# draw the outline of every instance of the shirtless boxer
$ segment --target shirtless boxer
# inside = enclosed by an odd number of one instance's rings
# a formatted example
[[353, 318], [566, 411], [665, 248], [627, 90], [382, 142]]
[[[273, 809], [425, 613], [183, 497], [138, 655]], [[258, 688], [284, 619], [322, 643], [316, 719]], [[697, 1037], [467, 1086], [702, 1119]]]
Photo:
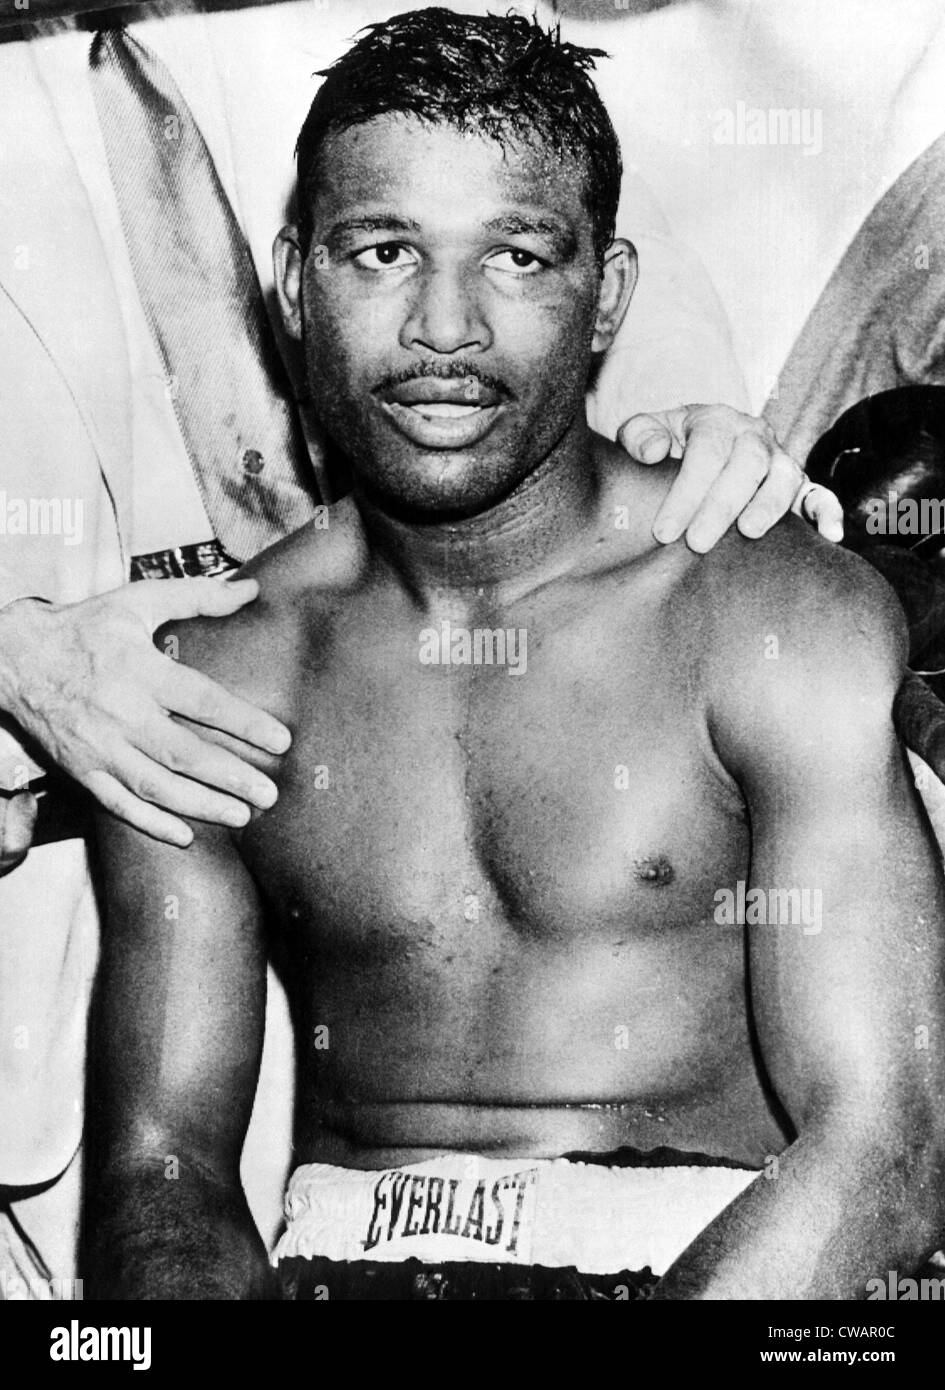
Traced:
[[301, 225], [280, 235], [276, 262], [286, 329], [303, 340], [315, 403], [353, 468], [353, 497], [252, 564], [262, 597], [234, 618], [188, 624], [163, 639], [171, 651], [270, 711], [293, 730], [276, 805], [241, 832], [199, 825], [189, 850], [157, 843], [113, 820], [101, 826], [108, 918], [97, 1021], [85, 1278], [98, 1297], [269, 1297], [275, 1285], [241, 1190], [238, 1165], [262, 1047], [267, 923], [292, 992], [300, 1062], [296, 1162], [278, 1257], [283, 1286], [300, 1296], [625, 1296], [656, 1274], [663, 1298], [858, 1298], [876, 1271], [913, 1268], [939, 1241], [945, 1118], [942, 875], [889, 719], [905, 653], [900, 610], [870, 569], [788, 521], [756, 545], [731, 535], [706, 558], [653, 541], [650, 527], [667, 485], [588, 431], [582, 403], [589, 366], [615, 335], [633, 288], [633, 248], [613, 236], [620, 166], [613, 132], [586, 72], [590, 60], [523, 21], [427, 11], [375, 27], [328, 75], [299, 139]]

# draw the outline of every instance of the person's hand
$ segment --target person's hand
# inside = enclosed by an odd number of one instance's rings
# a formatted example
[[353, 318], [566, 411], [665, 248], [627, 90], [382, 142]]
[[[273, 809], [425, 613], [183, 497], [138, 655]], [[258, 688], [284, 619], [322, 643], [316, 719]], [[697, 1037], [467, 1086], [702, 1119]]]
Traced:
[[843, 513], [839, 502], [828, 488], [809, 482], [799, 465], [781, 448], [768, 422], [723, 405], [689, 405], [670, 410], [635, 415], [621, 426], [617, 438], [626, 451], [641, 464], [658, 464], [669, 458], [682, 458], [679, 474], [654, 520], [653, 534], [662, 544], [674, 541], [684, 534], [691, 549], [701, 553], [711, 549], [735, 521], [745, 538], [759, 538], [790, 509], [816, 525], [820, 533], [834, 542], [843, 538]]
[[0, 877], [8, 873], [24, 860], [31, 846], [38, 806], [36, 797], [26, 789], [9, 795], [0, 795]]
[[[25, 598], [0, 610], [0, 704], [58, 765], [91, 793], [107, 809], [157, 839], [182, 846], [191, 843], [192, 831], [180, 816], [232, 826], [244, 825], [250, 817], [249, 804], [267, 809], [278, 795], [273, 781], [229, 751], [206, 740], [168, 716], [177, 715], [225, 733], [273, 754], [282, 754], [290, 743], [290, 732], [273, 717], [229, 693], [212, 680], [157, 651], [151, 636], [162, 623], [200, 616], [228, 616], [257, 596], [256, 580], [193, 579], [137, 582], [76, 604], [59, 606]], [[9, 807], [11, 844], [21, 846], [26, 807]]]

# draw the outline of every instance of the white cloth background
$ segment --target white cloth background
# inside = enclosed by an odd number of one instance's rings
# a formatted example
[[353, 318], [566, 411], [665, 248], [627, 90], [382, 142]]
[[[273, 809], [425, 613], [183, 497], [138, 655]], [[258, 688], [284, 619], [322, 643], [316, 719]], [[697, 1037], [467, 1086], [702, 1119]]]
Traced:
[[[935, 0], [835, 0], [829, 8], [812, 0], [720, 0], [676, 5], [639, 17], [600, 5], [537, 4], [542, 19], [569, 8], [598, 18], [565, 20], [565, 35], [609, 50], [598, 80], [614, 115], [628, 170], [619, 230], [638, 244], [641, 287], [591, 405], [593, 420], [610, 433], [632, 410], [710, 398], [759, 408], [795, 335], [840, 254], [879, 194], [945, 124], [942, 6]], [[47, 572], [53, 596], [77, 598], [115, 583], [130, 552], [205, 538], [207, 525], [133, 288], [84, 74], [89, 35], [72, 33], [66, 24], [31, 42], [0, 45], [0, 105], [11, 103], [0, 131], [0, 307], [3, 311], [0, 480], [53, 491], [69, 490], [81, 455], [89, 536], [66, 573], [60, 551], [15, 564], [0, 550], [0, 599], [38, 591]], [[208, 15], [142, 9], [135, 31], [169, 66], [201, 125], [267, 288], [271, 285], [270, 248], [291, 185], [293, 142], [315, 87], [311, 75], [339, 53], [361, 24], [407, 8], [408, 0], [292, 0], [288, 3]], [[82, 1066], [81, 1020], [96, 938], [84, 864], [73, 847], [52, 847], [0, 883], [0, 1107], [0, 1180], [45, 1179], [67, 1164], [77, 1141], [76, 1089]], [[286, 1159], [289, 1098], [284, 1087], [263, 1082], [245, 1164], [254, 1210], [267, 1236], [273, 1234]], [[763, 107], [802, 107], [823, 112], [823, 150], [815, 156], [793, 148], [718, 145], [716, 113], [741, 101]], [[290, 1046], [284, 1001], [275, 993], [263, 1073], [286, 1078]], [[24, 1017], [37, 1046], [30, 1059], [13, 1057], [12, 1019]], [[22, 1209], [40, 1225], [55, 1203], [55, 1190]], [[64, 380], [91, 432], [83, 443]], [[17, 259], [24, 245], [32, 250], [32, 281]], [[36, 266], [46, 278], [47, 311], [42, 314]], [[472, 0], [456, 8], [479, 11], [497, 6]], [[109, 474], [95, 482], [95, 455]], [[78, 191], [65, 196], [65, 173]], [[37, 1094], [25, 1100], [25, 1077]]]

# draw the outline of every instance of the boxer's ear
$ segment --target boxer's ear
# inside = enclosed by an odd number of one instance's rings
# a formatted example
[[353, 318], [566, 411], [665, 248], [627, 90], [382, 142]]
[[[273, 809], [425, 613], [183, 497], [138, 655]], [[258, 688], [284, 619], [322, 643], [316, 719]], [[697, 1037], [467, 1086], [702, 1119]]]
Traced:
[[592, 347], [594, 353], [604, 353], [611, 345], [624, 319], [637, 279], [637, 258], [634, 246], [627, 240], [619, 238], [613, 241], [605, 254], [598, 299], [598, 308]]
[[273, 260], [275, 285], [283, 323], [289, 337], [300, 341], [302, 336], [302, 310], [301, 299], [302, 277], [304, 259], [297, 227], [287, 224], [278, 233], [273, 246]]

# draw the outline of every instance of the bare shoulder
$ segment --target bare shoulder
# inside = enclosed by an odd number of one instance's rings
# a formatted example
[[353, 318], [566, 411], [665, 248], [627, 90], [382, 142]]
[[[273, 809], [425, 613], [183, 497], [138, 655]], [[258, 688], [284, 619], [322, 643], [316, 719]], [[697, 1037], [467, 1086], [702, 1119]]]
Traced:
[[826, 670], [845, 666], [866, 650], [900, 668], [905, 658], [905, 626], [899, 603], [886, 581], [856, 555], [822, 539], [810, 526], [789, 514], [759, 540], [746, 540], [734, 527], [705, 555], [694, 554], [683, 541], [664, 547], [653, 538], [651, 525], [679, 470], [671, 464], [651, 468], [636, 463], [614, 445], [597, 437], [593, 443], [602, 481], [601, 522], [612, 534], [601, 560], [639, 570], [641, 564], [664, 598], [664, 619], [670, 624], [674, 641], [694, 656], [704, 655], [708, 663], [751, 680], [757, 653], [777, 651]]
[[652, 526], [658, 511], [679, 471], [679, 464], [672, 460], [653, 467], [638, 463], [621, 447], [597, 434], [592, 434], [593, 455], [601, 485], [600, 510], [602, 520], [618, 535], [623, 532], [629, 553], [638, 553], [661, 548], [652, 535]]
[[904, 674], [908, 649], [904, 615], [891, 588], [865, 561], [816, 535], [805, 523], [788, 516], [759, 542], [731, 534], [695, 566], [687, 565], [679, 583], [704, 621], [693, 640], [700, 644], [705, 698], [711, 725], [720, 747], [740, 751], [761, 749], [791, 757], [821, 746], [846, 749], [846, 756], [891, 742], [893, 699]]
[[241, 576], [258, 578], [261, 588], [261, 598], [275, 607], [293, 603], [306, 591], [314, 598], [344, 589], [359, 578], [364, 557], [365, 546], [357, 510], [349, 497], [337, 503], [320, 509], [318, 515], [310, 522], [267, 549], [241, 568]]
[[212, 677], [230, 690], [284, 718], [289, 672], [303, 634], [331, 618], [346, 596], [361, 581], [365, 559], [363, 539], [353, 504], [343, 501], [324, 510], [314, 520], [260, 554], [239, 571], [240, 576], [258, 579], [260, 590], [257, 599], [228, 618], [196, 619], [165, 626], [156, 634], [155, 643], [187, 665]]
[[759, 635], [779, 639], [768, 647], [784, 647], [799, 660], [811, 660], [829, 670], [869, 651], [898, 668], [903, 664], [907, 649], [904, 617], [896, 596], [883, 578], [859, 556], [821, 538], [808, 524], [788, 515], [760, 540], [746, 540], [733, 530], [689, 574], [712, 613], [712, 635], [730, 662], [749, 654]]

